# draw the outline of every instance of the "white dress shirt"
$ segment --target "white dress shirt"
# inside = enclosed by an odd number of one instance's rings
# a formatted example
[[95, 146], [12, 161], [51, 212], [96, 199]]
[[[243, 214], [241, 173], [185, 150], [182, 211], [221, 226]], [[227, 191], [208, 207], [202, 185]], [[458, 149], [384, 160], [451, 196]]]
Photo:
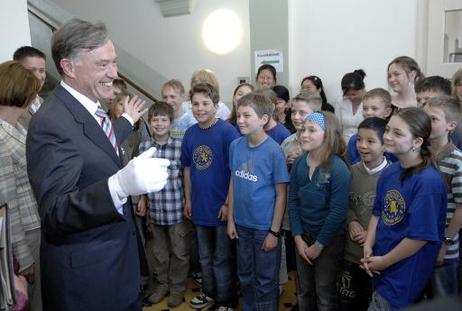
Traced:
[[[77, 101], [81, 103], [84, 108], [92, 115], [96, 122], [100, 125], [100, 118], [96, 114], [97, 109], [100, 105], [99, 101], [95, 102], [90, 99], [67, 84], [63, 81], [61, 81], [61, 86], [67, 90]], [[126, 197], [124, 198], [119, 197], [116, 192], [113, 180], [110, 177], [108, 180], [108, 186], [111, 196], [113, 202], [115, 207], [120, 214], [123, 214], [123, 205], [126, 203], [127, 199]], [[133, 126], [134, 123], [132, 118], [126, 113], [122, 113], [122, 117], [126, 118], [131, 124]]]

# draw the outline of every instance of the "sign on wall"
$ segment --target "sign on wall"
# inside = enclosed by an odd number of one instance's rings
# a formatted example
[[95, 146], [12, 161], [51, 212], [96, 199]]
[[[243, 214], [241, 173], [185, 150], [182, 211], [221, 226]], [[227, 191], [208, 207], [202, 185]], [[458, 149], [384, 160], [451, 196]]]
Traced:
[[281, 50], [275, 49], [277, 50], [261, 50], [255, 51], [255, 72], [257, 72], [259, 67], [262, 65], [267, 64], [274, 66], [277, 72], [282, 72], [284, 71], [283, 62], [283, 54], [282, 50]]

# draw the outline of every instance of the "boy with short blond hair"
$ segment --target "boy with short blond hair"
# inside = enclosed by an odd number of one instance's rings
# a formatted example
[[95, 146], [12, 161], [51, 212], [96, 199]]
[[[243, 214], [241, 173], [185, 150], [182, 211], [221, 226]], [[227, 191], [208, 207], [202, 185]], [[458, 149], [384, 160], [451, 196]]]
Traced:
[[[369, 91], [364, 95], [363, 100], [363, 115], [364, 119], [371, 117], [378, 117], [387, 120], [391, 116], [392, 112], [392, 99], [390, 93], [386, 90], [382, 88], [376, 88]], [[361, 158], [357, 149], [356, 144], [358, 137], [357, 133], [352, 136], [348, 142], [347, 149], [347, 160], [350, 165], [360, 162]], [[396, 160], [394, 156], [386, 153], [385, 156], [392, 161]]]
[[459, 237], [458, 233], [462, 226], [462, 197], [459, 195], [462, 191], [462, 152], [451, 141], [449, 137], [450, 133], [455, 130], [460, 120], [461, 112], [460, 107], [455, 99], [449, 96], [438, 96], [427, 101], [423, 109], [430, 117], [432, 124], [432, 129], [430, 137], [431, 146], [431, 150], [437, 162], [438, 168], [445, 179], [447, 184], [447, 197], [448, 201], [445, 237], [438, 256], [436, 266], [432, 276], [431, 282], [434, 294], [441, 296], [454, 295], [458, 293], [458, 278], [457, 274], [459, 261]]
[[291, 99], [291, 120], [297, 132], [288, 137], [282, 142], [281, 146], [287, 160], [287, 164], [290, 166], [295, 159], [303, 153], [300, 144], [299, 139], [300, 131], [303, 127], [304, 120], [306, 116], [313, 112], [317, 111], [321, 111], [322, 103], [322, 98], [316, 93], [309, 91], [303, 91]]
[[170, 105], [164, 102], [158, 102], [151, 106], [148, 112], [148, 121], [152, 136], [151, 140], [142, 142], [139, 147], [140, 153], [152, 147], [156, 148], [156, 157], [170, 159], [168, 170], [169, 177], [166, 185], [161, 191], [141, 196], [138, 205], [138, 213], [142, 214], [148, 209], [147, 223], [152, 234], [152, 248], [153, 260], [152, 265], [155, 291], [147, 298], [151, 303], [156, 304], [169, 294], [168, 306], [173, 308], [178, 306], [183, 302], [189, 267], [190, 245], [192, 230], [190, 223], [185, 221], [183, 215], [183, 202], [184, 196], [183, 192], [182, 169], [180, 160], [181, 152], [181, 140], [173, 137], [169, 134], [174, 118], [174, 110]]
[[363, 118], [374, 117], [378, 117], [387, 120], [391, 116], [392, 110], [392, 98], [389, 92], [382, 88], [375, 88], [365, 93], [362, 101], [367, 101], [366, 107], [363, 107]]
[[184, 213], [187, 218], [191, 219], [196, 228], [199, 254], [199, 260], [202, 272], [202, 285], [203, 293], [192, 299], [190, 304], [193, 309], [202, 309], [214, 304], [213, 309], [232, 311], [236, 301], [235, 285], [231, 248], [231, 242], [226, 234], [226, 223], [228, 211], [228, 193], [230, 177], [229, 162], [229, 147], [232, 141], [239, 136], [237, 130], [228, 122], [216, 117], [219, 100], [218, 90], [210, 84], [197, 84], [192, 88], [190, 95], [192, 106], [192, 112], [198, 123], [187, 129], [183, 139], [181, 161], [184, 167], [184, 180], [185, 200]]
[[187, 113], [184, 107], [185, 95], [185, 90], [183, 84], [179, 80], [173, 79], [166, 82], [162, 87], [161, 92], [163, 101], [167, 102], [173, 108], [174, 112], [174, 120], [171, 128], [170, 135], [173, 137], [182, 139], [186, 130], [197, 122], [191, 114]]
[[277, 142], [269, 137], [264, 128], [271, 118], [274, 107], [270, 99], [263, 94], [252, 92], [241, 98], [238, 103], [237, 114], [237, 123], [243, 136], [232, 142], [230, 149], [230, 167], [232, 174], [232, 182], [230, 186], [229, 199], [228, 234], [231, 239], [237, 238], [238, 272], [243, 298], [243, 310], [278, 310], [279, 286], [279, 271], [281, 251], [280, 235], [282, 221], [286, 203], [287, 185], [289, 178], [283, 152]]

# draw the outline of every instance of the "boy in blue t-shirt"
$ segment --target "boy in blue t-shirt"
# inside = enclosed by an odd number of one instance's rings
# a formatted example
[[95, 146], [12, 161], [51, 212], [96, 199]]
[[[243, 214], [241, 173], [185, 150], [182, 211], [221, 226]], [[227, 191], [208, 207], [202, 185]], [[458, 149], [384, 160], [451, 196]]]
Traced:
[[229, 146], [233, 140], [239, 136], [236, 130], [229, 122], [216, 118], [219, 99], [218, 91], [211, 84], [196, 84], [190, 92], [192, 107], [192, 112], [198, 123], [187, 129], [183, 139], [181, 161], [184, 168], [184, 190], [185, 196], [184, 213], [187, 218], [191, 219], [196, 228], [200, 264], [202, 272], [202, 285], [203, 293], [191, 300], [191, 307], [195, 309], [202, 309], [215, 303], [212, 309], [231, 310], [236, 301], [235, 297], [233, 265], [231, 258], [231, 242], [226, 234], [226, 223], [228, 212], [228, 194], [230, 175], [228, 164]]
[[232, 143], [230, 149], [230, 167], [232, 174], [232, 182], [229, 193], [228, 235], [232, 239], [237, 238], [238, 274], [242, 290], [243, 300], [243, 310], [278, 310], [279, 286], [280, 246], [279, 235], [286, 202], [287, 186], [289, 179], [284, 155], [279, 145], [265, 133], [264, 128], [271, 117], [274, 107], [269, 98], [263, 94], [250, 93], [240, 99], [237, 110], [237, 124], [244, 135]]

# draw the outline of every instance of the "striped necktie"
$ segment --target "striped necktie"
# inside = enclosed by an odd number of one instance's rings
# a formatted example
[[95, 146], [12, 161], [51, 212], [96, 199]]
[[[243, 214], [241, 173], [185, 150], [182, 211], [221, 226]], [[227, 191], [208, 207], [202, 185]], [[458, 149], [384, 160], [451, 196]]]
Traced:
[[100, 125], [103, 130], [108, 138], [111, 144], [115, 150], [117, 155], [119, 156], [119, 152], [118, 148], [114, 131], [110, 120], [107, 114], [101, 107], [99, 105], [95, 114], [97, 115], [100, 120]]

